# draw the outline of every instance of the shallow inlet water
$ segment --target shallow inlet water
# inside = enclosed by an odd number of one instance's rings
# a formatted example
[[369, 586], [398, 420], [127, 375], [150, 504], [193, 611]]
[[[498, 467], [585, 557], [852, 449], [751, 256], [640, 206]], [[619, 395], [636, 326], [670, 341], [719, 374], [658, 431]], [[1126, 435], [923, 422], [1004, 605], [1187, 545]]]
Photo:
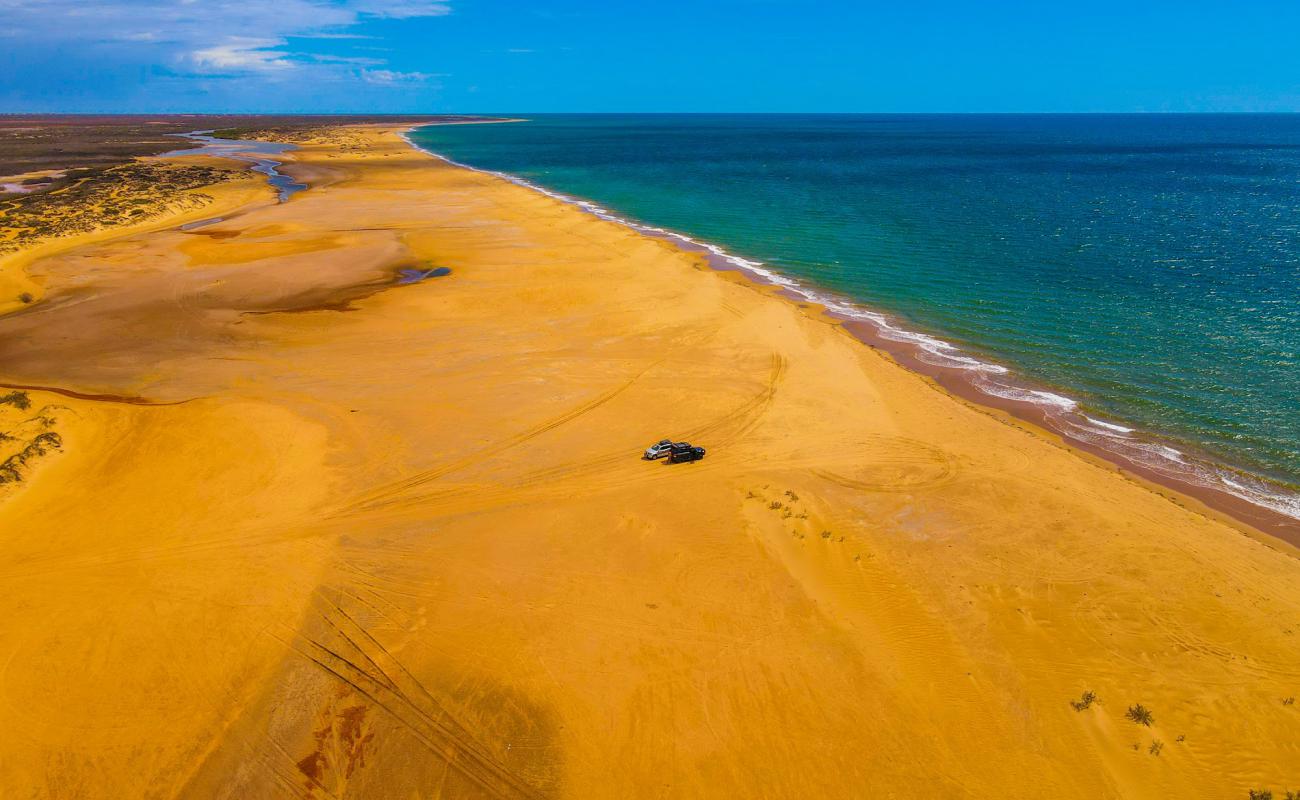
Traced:
[[184, 224], [180, 226], [180, 230], [185, 231], [193, 230], [215, 224], [224, 220], [224, 217], [213, 217]]
[[[246, 161], [253, 164], [253, 170], [267, 176], [269, 184], [278, 190], [279, 202], [285, 202], [294, 194], [309, 188], [306, 184], [297, 182], [291, 177], [276, 171], [284, 163], [264, 156], [278, 155], [296, 148], [292, 144], [248, 140], [234, 140], [217, 138], [211, 135], [212, 131], [196, 131], [178, 136], [203, 143], [201, 147], [166, 152], [162, 157], [172, 157], [186, 155], [206, 155]], [[196, 228], [198, 223], [192, 223]]]
[[451, 269], [447, 267], [433, 267], [425, 269], [411, 268], [406, 268], [399, 270], [397, 284], [404, 285], [418, 283], [431, 278], [444, 277], [451, 274]]
[[960, 372], [989, 399], [1031, 407], [1073, 441], [1114, 452], [1165, 477], [1205, 486], [1300, 519], [1300, 231], [1300, 115], [1209, 115], [544, 115], [518, 124], [425, 127], [410, 134], [414, 143], [458, 162], [499, 173], [655, 235], [667, 235], [870, 327], [881, 340], [911, 347], [922, 365]]

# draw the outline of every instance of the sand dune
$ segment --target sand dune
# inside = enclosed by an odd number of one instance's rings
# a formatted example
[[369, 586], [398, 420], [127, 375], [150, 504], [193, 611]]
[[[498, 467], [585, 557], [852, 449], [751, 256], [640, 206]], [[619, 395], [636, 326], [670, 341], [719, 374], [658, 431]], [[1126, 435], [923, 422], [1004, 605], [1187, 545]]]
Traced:
[[[1189, 500], [1161, 494], [1018, 423], [948, 396], [820, 316], [687, 254], [524, 189], [411, 151], [392, 131], [358, 128], [346, 152], [325, 142], [296, 152], [296, 171], [316, 185], [281, 206], [261, 200], [204, 228], [153, 230], [76, 243], [26, 264], [45, 301], [0, 319], [0, 383], [27, 387], [34, 406], [57, 405], [62, 448], [35, 461], [23, 482], [0, 487], [0, 795], [7, 797], [1061, 797], [1245, 797], [1248, 788], [1300, 789], [1300, 659], [1300, 572], [1294, 548], [1206, 514]], [[707, 446], [709, 458], [691, 466], [639, 461], [640, 448], [667, 435]], [[399, 285], [401, 269], [449, 266], [450, 275]], [[1149, 727], [1124, 717], [1137, 702], [1153, 712]], [[1081, 711], [1070, 706], [1088, 690], [1099, 699]], [[4, 406], [0, 431], [25, 412]]]

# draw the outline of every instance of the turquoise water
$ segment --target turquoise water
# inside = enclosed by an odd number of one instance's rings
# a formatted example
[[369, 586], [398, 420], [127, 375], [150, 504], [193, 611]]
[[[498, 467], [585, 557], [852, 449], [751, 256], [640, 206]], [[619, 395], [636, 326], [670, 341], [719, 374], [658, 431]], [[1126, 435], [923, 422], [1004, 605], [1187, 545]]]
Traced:
[[[1077, 406], [1081, 413], [1137, 432], [1099, 426], [1092, 433], [1135, 441], [1175, 466], [1201, 456], [1296, 486], [1300, 479], [1300, 115], [981, 116], [767, 115], [561, 115], [508, 124], [428, 127], [411, 134], [417, 144], [465, 164], [513, 175], [561, 193], [593, 200], [620, 216], [691, 235], [815, 288], [890, 314], [904, 325], [954, 343], [973, 359], [1003, 365], [1050, 391], [1041, 400]], [[1299, 507], [1272, 486], [1270, 504], [1295, 515]], [[982, 374], [996, 393], [1003, 380], [990, 368]], [[1175, 450], [1144, 438], [1141, 431], [1155, 432]], [[939, 347], [932, 350], [939, 362], [957, 355]], [[1235, 473], [1223, 472], [1215, 479], [1242, 482]], [[1248, 481], [1252, 497], [1268, 488]]]

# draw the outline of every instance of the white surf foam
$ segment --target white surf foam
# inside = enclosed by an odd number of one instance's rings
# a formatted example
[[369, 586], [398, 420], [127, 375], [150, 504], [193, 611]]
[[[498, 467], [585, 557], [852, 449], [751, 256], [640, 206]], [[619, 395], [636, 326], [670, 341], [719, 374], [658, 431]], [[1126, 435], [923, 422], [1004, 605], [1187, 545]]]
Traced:
[[981, 375], [973, 380], [974, 385], [989, 395], [1003, 399], [1037, 405], [1049, 412], [1073, 412], [1078, 408], [1078, 402], [1071, 398], [1051, 392], [993, 380]]
[[511, 174], [474, 167], [417, 145], [404, 133], [400, 136], [412, 147], [457, 167], [495, 177], [531, 190], [633, 230], [705, 250], [742, 271], [758, 277], [839, 316], [871, 323], [881, 338], [917, 348], [916, 358], [929, 365], [972, 371], [971, 384], [992, 397], [1032, 404], [1043, 410], [1071, 438], [1100, 445], [1164, 476], [1215, 489], [1300, 520], [1300, 495], [1289, 493], [1258, 479], [1244, 476], [1207, 462], [1189, 460], [1181, 451], [1163, 444], [1135, 437], [1136, 429], [1091, 418], [1079, 412], [1079, 401], [1056, 393], [995, 380], [991, 376], [1010, 376], [1008, 367], [974, 358], [949, 342], [922, 332], [905, 329], [884, 314], [864, 308], [833, 294], [819, 290], [769, 268], [766, 264], [732, 254], [715, 244], [699, 240], [677, 232], [622, 217], [593, 202], [554, 191]]
[[1121, 435], [1125, 435], [1134, 433], [1135, 429], [1107, 422], [1085, 415], [1084, 418], [1091, 424], [1105, 431]]
[[1300, 496], [1280, 494], [1270, 486], [1247, 476], [1230, 473], [1219, 467], [1217, 476], [1224, 491], [1252, 503], [1300, 520]]

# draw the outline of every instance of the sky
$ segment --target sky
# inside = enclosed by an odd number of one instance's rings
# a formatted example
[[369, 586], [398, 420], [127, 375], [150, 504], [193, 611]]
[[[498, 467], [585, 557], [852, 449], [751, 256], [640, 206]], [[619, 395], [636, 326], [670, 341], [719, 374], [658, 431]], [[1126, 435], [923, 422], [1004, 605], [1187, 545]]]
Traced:
[[200, 0], [0, 0], [0, 113], [105, 112], [431, 113], [656, 112], [1072, 112], [1300, 111], [1300, 2], [1293, 0], [1072, 2], [767, 0]]

